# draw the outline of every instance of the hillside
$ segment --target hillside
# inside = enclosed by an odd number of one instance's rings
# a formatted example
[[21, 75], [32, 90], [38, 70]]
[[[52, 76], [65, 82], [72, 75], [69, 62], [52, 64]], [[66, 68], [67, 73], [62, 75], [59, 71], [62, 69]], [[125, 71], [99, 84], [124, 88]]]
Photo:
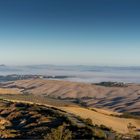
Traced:
[[[94, 110], [89, 110], [85, 108], [77, 107], [65, 107], [61, 108], [61, 109], [70, 113], [72, 113], [78, 116], [82, 116], [80, 117], [87, 119], [85, 118], [90, 118], [92, 120], [93, 124], [96, 124], [100, 126], [100, 125], [104, 125], [120, 133], [129, 133], [128, 126], [129, 123], [133, 124], [136, 128], [137, 129], [139, 129], [140, 127], [140, 120], [132, 119], [120, 118], [116, 117], [103, 114], [98, 110], [98, 112], [92, 111]], [[112, 114], [114, 114], [113, 112]]]
[[56, 99], [51, 99], [47, 98], [39, 97], [32, 95], [1, 95], [0, 98], [6, 100], [6, 101], [10, 101], [18, 103], [25, 103], [41, 105], [48, 107], [52, 107], [60, 110], [63, 111], [67, 112], [67, 113], [75, 116], [79, 116], [80, 118], [87, 119], [89, 118], [94, 125], [102, 126], [102, 125], [112, 129], [113, 130], [121, 134], [128, 134], [130, 130], [129, 129], [128, 127], [130, 123], [133, 127], [134, 126], [133, 130], [133, 134], [139, 134], [140, 136], [140, 130], [139, 132], [140, 126], [140, 119], [138, 118], [130, 118], [120, 117], [121, 113], [117, 113], [112, 111], [95, 108], [85, 108], [75, 104], [69, 102]]
[[134, 114], [140, 115], [140, 107], [139, 109], [140, 103], [140, 85], [138, 84], [129, 84], [128, 86], [122, 87], [107, 87], [99, 85], [93, 84], [80, 83], [74, 82], [59, 81], [51, 80], [35, 79], [31, 79], [29, 80], [20, 80], [7, 83], [1, 84], [1, 88], [11, 89], [12, 88], [16, 88], [21, 91], [21, 93], [27, 94], [31, 93], [35, 95], [40, 95], [46, 97], [50, 97], [57, 98], [65, 100], [71, 100], [77, 102], [79, 102], [89, 107], [93, 107], [109, 109], [114, 111], [123, 112], [130, 112]]
[[97, 139], [95, 140], [104, 139], [102, 140], [108, 139], [112, 139], [112, 140], [118, 137], [124, 137], [124, 135], [116, 135], [118, 134], [105, 127], [101, 127], [93, 125], [90, 119], [82, 119], [76, 116], [57, 109], [53, 107], [49, 107], [42, 105], [32, 104], [28, 103], [8, 101], [4, 100], [0, 100], [0, 138], [3, 139], [39, 139], [52, 140], [56, 140], [61, 139], [61, 140], [82, 139], [90, 139], [88, 140]]

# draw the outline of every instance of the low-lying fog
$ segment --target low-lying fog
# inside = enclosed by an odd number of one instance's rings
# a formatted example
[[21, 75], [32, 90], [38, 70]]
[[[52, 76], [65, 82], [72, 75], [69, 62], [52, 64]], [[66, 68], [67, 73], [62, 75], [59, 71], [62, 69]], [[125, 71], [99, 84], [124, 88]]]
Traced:
[[140, 67], [116, 67], [98, 66], [84, 66], [80, 65], [74, 66], [65, 66], [47, 65], [40, 65], [22, 66], [7, 66], [1, 65], [0, 68], [0, 75], [23, 74], [21, 75], [28, 74], [34, 74], [52, 76], [67, 76], [69, 77], [63, 79], [66, 80], [72, 81], [89, 82], [95, 82], [110, 81], [114, 81], [131, 83], [140, 83]]

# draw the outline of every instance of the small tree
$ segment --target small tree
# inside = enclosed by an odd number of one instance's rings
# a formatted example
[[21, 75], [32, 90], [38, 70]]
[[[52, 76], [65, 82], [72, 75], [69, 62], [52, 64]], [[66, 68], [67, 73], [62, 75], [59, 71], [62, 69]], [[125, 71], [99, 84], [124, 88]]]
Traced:
[[72, 136], [71, 131], [70, 131], [67, 129], [65, 129], [64, 125], [59, 126], [57, 129], [52, 129], [51, 133], [50, 133], [46, 136], [45, 137], [46, 140], [70, 140]]

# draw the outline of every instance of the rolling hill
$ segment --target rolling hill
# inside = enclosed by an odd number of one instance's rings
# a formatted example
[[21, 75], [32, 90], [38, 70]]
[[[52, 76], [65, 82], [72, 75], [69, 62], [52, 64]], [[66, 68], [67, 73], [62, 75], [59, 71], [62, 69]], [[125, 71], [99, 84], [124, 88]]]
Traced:
[[107, 87], [99, 85], [93, 84], [82, 83], [52, 80], [35, 79], [31, 79], [29, 80], [20, 80], [1, 84], [0, 88], [13, 89], [11, 88], [20, 90], [20, 94], [33, 94], [37, 96], [40, 95], [38, 96], [57, 98], [64, 100], [70, 100], [81, 103], [88, 107], [94, 107], [108, 109], [119, 112], [130, 112], [134, 114], [140, 115], [140, 107], [139, 109], [140, 103], [140, 85], [138, 84], [128, 84], [127, 86], [123, 87]]

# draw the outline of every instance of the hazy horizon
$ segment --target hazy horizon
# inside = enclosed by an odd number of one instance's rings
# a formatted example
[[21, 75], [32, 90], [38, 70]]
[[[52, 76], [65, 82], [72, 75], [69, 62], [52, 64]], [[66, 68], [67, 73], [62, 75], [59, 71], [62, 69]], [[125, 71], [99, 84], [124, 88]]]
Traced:
[[140, 67], [120, 67], [98, 66], [94, 66], [76, 65], [64, 65], [35, 65], [17, 66], [2, 66], [4, 65], [0, 66], [0, 75], [10, 75], [14, 74], [19, 75], [36, 75], [55, 76], [63, 76], [66, 78], [55, 78], [55, 80], [62, 80], [78, 82], [88, 82], [93, 83], [105, 81], [119, 82], [134, 83], [140, 83]]
[[122, 65], [124, 64], [117, 65], [113, 64], [115, 65], [111, 64], [113, 65], [109, 64], [111, 65], [107, 64], [77, 64], [79, 63], [75, 64], [61, 64], [51, 63], [41, 64], [37, 63], [33, 64], [29, 63], [31, 64], [26, 63], [28, 64], [7, 64], [1, 63], [0, 66], [4, 67], [9, 66], [7, 67], [12, 66], [17, 67], [32, 66], [63, 66], [67, 67], [72, 66], [85, 66], [89, 67], [87, 66], [91, 67], [89, 66], [94, 67], [112, 67], [116, 68], [114, 67], [119, 68], [117, 67], [126, 68], [139, 68], [140, 66], [140, 65]]

